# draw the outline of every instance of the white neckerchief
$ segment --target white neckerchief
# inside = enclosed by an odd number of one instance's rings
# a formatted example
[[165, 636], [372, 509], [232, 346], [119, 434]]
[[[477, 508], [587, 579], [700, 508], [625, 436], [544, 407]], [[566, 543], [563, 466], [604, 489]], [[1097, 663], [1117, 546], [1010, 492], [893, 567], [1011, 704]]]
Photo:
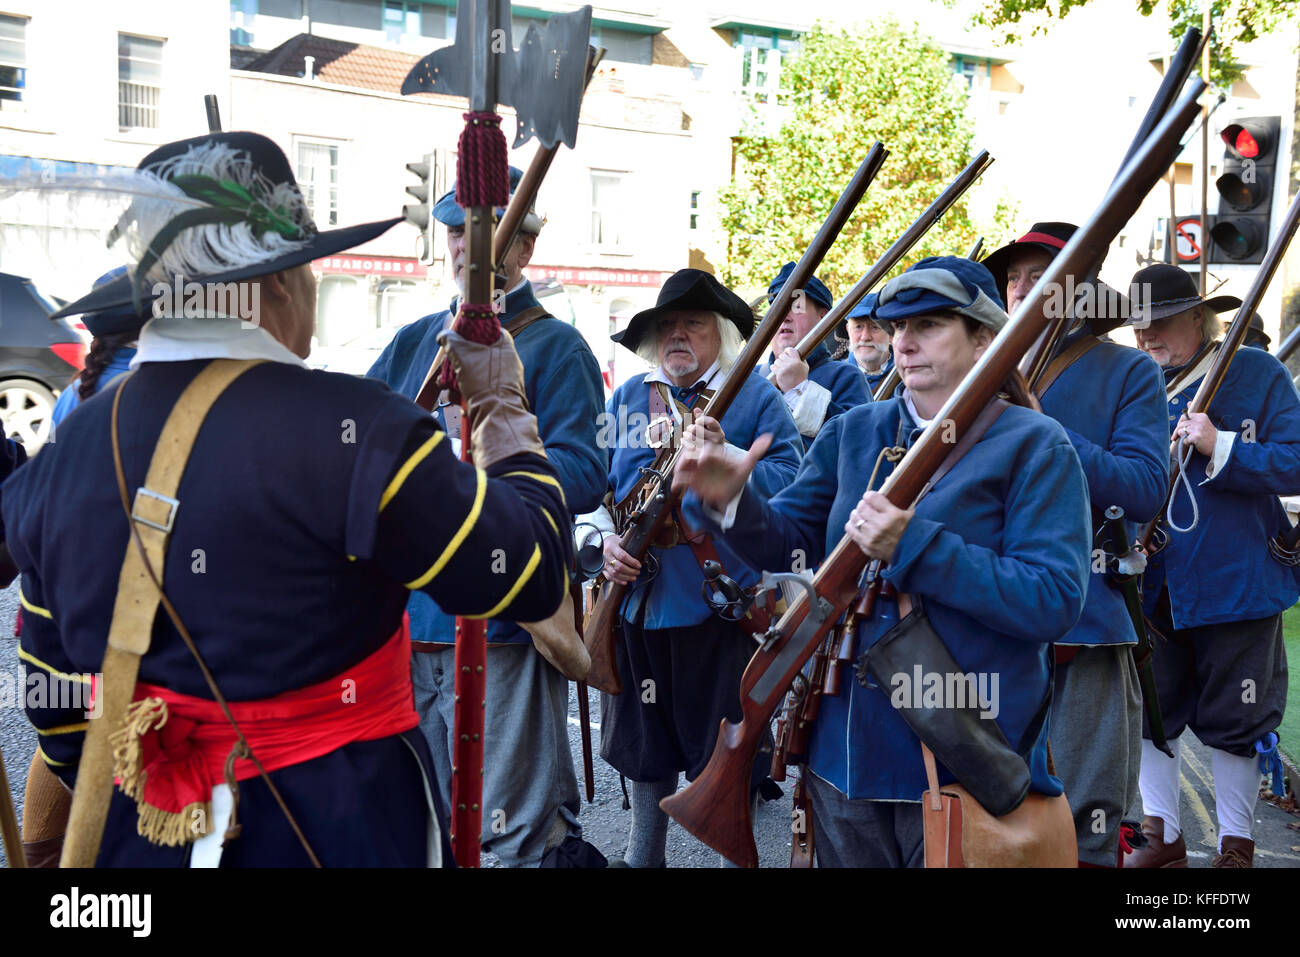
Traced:
[[[707, 369], [703, 376], [697, 377], [691, 385], [697, 384], [702, 377], [705, 383], [704, 388], [710, 388], [714, 387], [714, 382], [723, 372], [718, 361], [717, 360]], [[653, 372], [647, 375], [645, 380], [646, 384], [658, 382], [671, 386], [677, 385], [669, 378], [661, 365]]]
[[218, 358], [241, 359], [262, 359], [305, 367], [306, 363], [264, 329], [236, 318], [214, 317], [160, 317], [148, 321], [141, 330], [137, 353], [129, 365], [132, 370], [146, 362], [168, 362]]

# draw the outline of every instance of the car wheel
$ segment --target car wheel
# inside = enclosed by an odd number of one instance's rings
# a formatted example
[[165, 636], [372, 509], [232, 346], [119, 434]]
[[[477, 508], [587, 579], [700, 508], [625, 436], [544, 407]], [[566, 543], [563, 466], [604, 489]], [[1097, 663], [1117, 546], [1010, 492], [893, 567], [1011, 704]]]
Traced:
[[0, 382], [0, 421], [3, 425], [5, 436], [21, 443], [29, 455], [35, 454], [48, 439], [55, 400], [53, 392], [41, 383], [30, 379], [9, 379]]

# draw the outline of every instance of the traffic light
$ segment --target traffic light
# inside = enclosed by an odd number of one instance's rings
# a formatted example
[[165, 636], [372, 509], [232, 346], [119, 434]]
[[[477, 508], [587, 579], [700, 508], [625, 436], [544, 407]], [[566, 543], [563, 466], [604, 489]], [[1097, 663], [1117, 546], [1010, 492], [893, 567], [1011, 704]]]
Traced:
[[1269, 231], [1281, 121], [1280, 115], [1251, 118], [1239, 118], [1222, 130], [1221, 135], [1225, 145], [1222, 173], [1215, 183], [1219, 196], [1219, 211], [1210, 233], [1212, 242], [1209, 258], [1211, 262], [1248, 264], [1261, 262], [1269, 241]]
[[421, 239], [419, 250], [419, 260], [422, 264], [429, 265], [434, 261], [434, 221], [432, 215], [432, 206], [436, 195], [433, 154], [425, 154], [423, 161], [406, 164], [406, 170], [419, 177], [420, 183], [406, 186], [405, 192], [419, 202], [403, 206], [403, 217], [420, 231]]

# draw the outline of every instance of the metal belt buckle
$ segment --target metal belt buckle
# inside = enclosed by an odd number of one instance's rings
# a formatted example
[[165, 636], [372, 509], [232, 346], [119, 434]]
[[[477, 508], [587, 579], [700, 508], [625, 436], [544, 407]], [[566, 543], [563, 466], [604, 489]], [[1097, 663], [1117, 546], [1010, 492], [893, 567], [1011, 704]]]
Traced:
[[170, 506], [165, 525], [139, 515], [133, 506], [131, 518], [135, 521], [169, 534], [172, 529], [179, 502], [176, 498], [170, 497], [141, 486], [136, 489], [136, 502], [143, 495], [165, 503]]

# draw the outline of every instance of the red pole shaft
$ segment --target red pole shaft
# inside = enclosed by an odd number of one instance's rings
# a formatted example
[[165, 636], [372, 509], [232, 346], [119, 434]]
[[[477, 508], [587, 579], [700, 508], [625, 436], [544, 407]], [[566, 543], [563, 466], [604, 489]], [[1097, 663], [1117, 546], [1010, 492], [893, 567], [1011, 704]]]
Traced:
[[[486, 620], [456, 617], [454, 695], [454, 745], [452, 753], [452, 777], [451, 840], [454, 859], [459, 867], [479, 868], [481, 854], [483, 741], [486, 686]], [[473, 429], [467, 411], [462, 404], [461, 461], [470, 461], [469, 439]]]

